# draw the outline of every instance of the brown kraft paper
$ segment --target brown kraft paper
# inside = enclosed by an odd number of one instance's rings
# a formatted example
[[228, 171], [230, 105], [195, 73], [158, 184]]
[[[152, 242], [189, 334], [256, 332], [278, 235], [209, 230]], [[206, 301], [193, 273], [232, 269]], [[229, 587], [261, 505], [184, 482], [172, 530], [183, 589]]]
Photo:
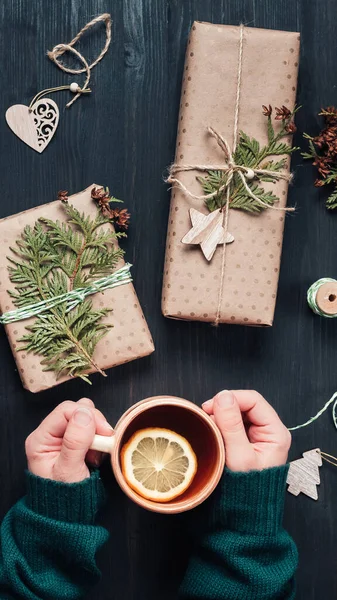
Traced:
[[[186, 53], [178, 128], [175, 163], [195, 165], [224, 164], [224, 156], [216, 142], [206, 131], [210, 125], [224, 137], [233, 148], [234, 117], [237, 87], [238, 59], [240, 36], [240, 27], [195, 22], [191, 30]], [[224, 277], [219, 322], [232, 323], [260, 326], [271, 326], [273, 322], [280, 264], [285, 212], [267, 209], [256, 215], [233, 209], [229, 209], [228, 230], [236, 239], [226, 247]], [[181, 240], [192, 227], [188, 210], [192, 207], [208, 215], [203, 200], [191, 199], [175, 186], [172, 191], [168, 229], [162, 299], [162, 310], [165, 317], [215, 322], [219, 302], [223, 247], [219, 244], [211, 261], [207, 263], [199, 246], [182, 244]], [[299, 53], [299, 33], [245, 27], [243, 33], [242, 73], [238, 128], [264, 145], [267, 141], [267, 119], [262, 113], [262, 105], [285, 106], [292, 110], [295, 104]], [[202, 195], [203, 191], [196, 177], [200, 172], [178, 172], [177, 178], [195, 195]], [[273, 184], [262, 183], [266, 190], [269, 185], [281, 201], [274, 206], [286, 207], [288, 182], [280, 180]], [[290, 144], [292, 139], [284, 138]]]
[[[149, 355], [154, 351], [154, 345], [134, 288], [131, 282], [90, 296], [95, 308], [112, 308], [112, 312], [106, 317], [106, 321], [114, 325], [97, 345], [93, 357], [94, 361], [103, 370]], [[2, 313], [15, 309], [14, 305], [7, 290], [14, 288], [10, 281], [7, 268], [9, 264], [7, 256], [13, 256], [9, 247], [14, 247], [16, 242], [26, 225], [33, 226], [39, 217], [45, 217], [54, 220], [65, 221], [64, 212], [60, 201], [55, 201], [0, 220], [0, 237], [2, 245], [2, 250], [0, 256], [0, 309]], [[5, 326], [6, 331], [22, 382], [24, 387], [32, 392], [37, 392], [54, 386], [71, 378], [67, 376], [57, 379], [52, 371], [44, 371], [40, 361], [43, 357], [22, 351], [16, 351], [21, 346], [17, 340], [25, 334], [25, 327], [35, 320], [31, 318], [23, 321], [19, 321]], [[102, 187], [94, 184], [83, 191], [69, 197], [69, 202], [83, 212], [94, 217], [97, 212], [97, 207], [91, 197], [91, 191], [93, 187]], [[116, 269], [120, 268], [124, 264], [122, 260]]]

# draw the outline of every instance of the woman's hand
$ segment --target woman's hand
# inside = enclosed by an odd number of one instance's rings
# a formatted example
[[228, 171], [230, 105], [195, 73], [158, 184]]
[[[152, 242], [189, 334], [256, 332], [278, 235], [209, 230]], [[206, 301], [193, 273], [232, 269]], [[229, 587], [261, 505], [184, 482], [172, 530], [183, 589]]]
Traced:
[[101, 458], [100, 453], [89, 450], [96, 432], [101, 435], [113, 435], [113, 430], [101, 412], [96, 409], [91, 399], [84, 398], [76, 402], [66, 401], [57, 406], [28, 437], [26, 441], [26, 452], [28, 463], [28, 469], [34, 474], [40, 477], [68, 483], [78, 482], [88, 478], [90, 474], [86, 461], [98, 466]]
[[230, 470], [243, 472], [253, 470], [259, 470], [282, 465], [286, 463], [291, 442], [291, 435], [269, 403], [257, 391], [239, 390], [229, 391], [225, 390], [219, 393], [212, 399], [203, 404], [203, 408], [214, 420], [223, 435], [226, 453], [226, 465]]

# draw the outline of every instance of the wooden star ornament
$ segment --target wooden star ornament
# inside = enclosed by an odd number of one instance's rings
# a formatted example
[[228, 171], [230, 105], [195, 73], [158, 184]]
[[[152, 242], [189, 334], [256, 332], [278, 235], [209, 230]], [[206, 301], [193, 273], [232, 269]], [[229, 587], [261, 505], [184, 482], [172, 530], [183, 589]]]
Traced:
[[223, 224], [224, 215], [220, 208], [206, 215], [193, 208], [189, 210], [192, 226], [192, 227], [181, 241], [185, 244], [199, 244], [204, 255], [207, 260], [210, 261], [214, 254], [218, 244], [230, 243], [234, 241], [234, 236], [224, 229]]

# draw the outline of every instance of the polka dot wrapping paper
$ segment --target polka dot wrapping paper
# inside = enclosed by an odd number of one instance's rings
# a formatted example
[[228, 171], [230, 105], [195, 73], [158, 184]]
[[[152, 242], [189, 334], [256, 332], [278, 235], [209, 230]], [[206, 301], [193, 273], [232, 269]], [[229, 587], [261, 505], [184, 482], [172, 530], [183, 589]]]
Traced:
[[[189, 211], [191, 207], [208, 215], [203, 201], [191, 198], [173, 186], [167, 238], [162, 298], [162, 309], [164, 316], [179, 319], [215, 322], [220, 297], [219, 322], [271, 327], [273, 322], [279, 274], [285, 216], [284, 211], [268, 209], [257, 215], [234, 209], [229, 210], [228, 230], [236, 239], [226, 247], [223, 287], [220, 291], [223, 245], [218, 246], [211, 261], [205, 260], [199, 245], [185, 245], [180, 241], [191, 228]], [[232, 146], [237, 88], [238, 62], [240, 27], [194, 22], [188, 41], [184, 70], [178, 127], [175, 163], [192, 165], [223, 164], [223, 153], [207, 131], [208, 127], [215, 128]], [[263, 145], [267, 143], [267, 124], [261, 105], [285, 106], [291, 110], [295, 107], [299, 53], [299, 33], [245, 27], [244, 31], [238, 129], [255, 138]], [[286, 207], [288, 182], [280, 179], [275, 184], [262, 182], [263, 187], [273, 191], [280, 200], [275, 206]], [[179, 172], [179, 178], [194, 195], [202, 195], [202, 189], [196, 177], [200, 171]], [[291, 145], [291, 136], [283, 140]], [[288, 173], [290, 165], [287, 158]]]
[[[94, 353], [93, 358], [100, 368], [104, 370], [151, 354], [154, 350], [154, 345], [134, 288], [132, 282], [91, 296], [94, 308], [108, 308], [113, 310], [105, 319], [113, 326], [98, 344]], [[11, 254], [10, 249], [18, 238], [26, 225], [33, 226], [38, 218], [43, 217], [53, 220], [65, 221], [65, 215], [60, 201], [55, 201], [15, 215], [0, 220], [0, 236], [2, 247], [0, 258], [0, 309], [2, 313], [15, 308], [8, 291], [13, 287], [8, 276], [8, 261], [7, 256]], [[69, 377], [63, 377], [57, 380], [54, 373], [50, 371], [43, 371], [43, 367], [40, 362], [41, 357], [30, 353], [16, 351], [20, 346], [18, 339], [24, 335], [26, 326], [31, 323], [34, 319], [25, 319], [5, 326], [6, 331], [23, 385], [27, 389], [32, 392], [36, 392], [52, 387], [69, 379]], [[73, 205], [79, 210], [93, 217], [97, 212], [97, 208], [91, 197], [92, 187], [102, 187], [94, 183], [83, 191], [69, 197], [69, 203]], [[125, 261], [120, 261], [116, 269], [123, 265]]]

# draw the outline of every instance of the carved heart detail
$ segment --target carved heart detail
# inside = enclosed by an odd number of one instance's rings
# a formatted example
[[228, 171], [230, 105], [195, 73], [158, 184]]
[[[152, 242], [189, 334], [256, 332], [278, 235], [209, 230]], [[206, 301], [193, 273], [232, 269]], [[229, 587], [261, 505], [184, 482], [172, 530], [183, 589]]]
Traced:
[[19, 104], [11, 106], [6, 112], [6, 120], [8, 125], [17, 137], [29, 146], [39, 153], [42, 153], [51, 140], [57, 128], [59, 120], [59, 111], [55, 102], [48, 98], [44, 98], [37, 101], [33, 106], [31, 112], [28, 106]]

